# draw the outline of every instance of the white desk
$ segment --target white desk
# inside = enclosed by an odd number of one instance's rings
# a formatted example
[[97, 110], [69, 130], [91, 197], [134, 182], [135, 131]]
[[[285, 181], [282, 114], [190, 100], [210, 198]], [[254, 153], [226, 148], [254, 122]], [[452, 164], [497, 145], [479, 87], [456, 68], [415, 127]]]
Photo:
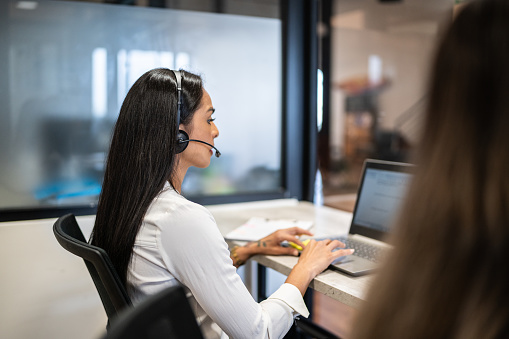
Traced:
[[[281, 200], [207, 206], [214, 216], [222, 234], [226, 234], [252, 217], [259, 217], [306, 220], [313, 221], [314, 225], [311, 231], [318, 237], [348, 233], [351, 217], [351, 213], [346, 212], [323, 206], [316, 206], [308, 202], [301, 202], [291, 199]], [[358, 308], [363, 300], [372, 276], [353, 277], [328, 269], [311, 281], [310, 287], [319, 292], [354, 308]], [[273, 269], [287, 276], [297, 262], [298, 258], [287, 256], [256, 256], [252, 259], [263, 265]]]

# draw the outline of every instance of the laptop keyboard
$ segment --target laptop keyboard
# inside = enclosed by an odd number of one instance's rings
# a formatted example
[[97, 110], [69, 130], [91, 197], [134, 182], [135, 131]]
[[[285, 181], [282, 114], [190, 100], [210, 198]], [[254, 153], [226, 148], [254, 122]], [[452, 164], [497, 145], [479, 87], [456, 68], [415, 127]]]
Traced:
[[[374, 245], [348, 238], [339, 238], [337, 239], [346, 244], [345, 248], [351, 248], [355, 250], [354, 255], [375, 262], [379, 262], [382, 256], [383, 250], [384, 249], [379, 246]], [[341, 249], [340, 247], [335, 250]]]

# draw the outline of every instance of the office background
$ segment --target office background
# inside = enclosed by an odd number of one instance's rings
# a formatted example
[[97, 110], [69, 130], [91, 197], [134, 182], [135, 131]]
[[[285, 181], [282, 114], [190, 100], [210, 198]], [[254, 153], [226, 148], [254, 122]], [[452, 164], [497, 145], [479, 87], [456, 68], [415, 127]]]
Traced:
[[[363, 160], [368, 157], [406, 161], [418, 136], [419, 120], [426, 97], [424, 90], [428, 65], [438, 35], [451, 18], [453, 0], [414, 0], [392, 1], [358, 0], [289, 1], [266, 0], [249, 1], [219, 0], [166, 1], [148, 0], [116, 1], [9, 1], [0, 1], [0, 67], [3, 75], [0, 82], [0, 221], [21, 220], [57, 216], [69, 211], [84, 215], [94, 213], [111, 131], [124, 95], [138, 76], [154, 67], [184, 68], [202, 75], [217, 111], [216, 116], [220, 134], [216, 144], [223, 154], [208, 169], [190, 171], [184, 184], [185, 194], [192, 200], [208, 204], [293, 197], [337, 207], [350, 204]], [[6, 222], [1, 226], [8, 242], [13, 231]], [[268, 276], [270, 286], [279, 284], [281, 277]], [[1, 289], [6, 292], [16, 286], [4, 281]], [[1, 272], [9, 272], [11, 266], [4, 261]], [[27, 244], [13, 244], [24, 252]], [[12, 258], [6, 249], [1, 258]], [[19, 337], [30, 337], [26, 328]], [[32, 227], [29, 233], [41, 235]]]
[[[182, 10], [56, 1], [33, 2], [34, 7], [28, 7], [27, 2], [11, 1], [6, 9], [9, 14], [6, 26], [8, 44], [2, 45], [10, 70], [1, 82], [6, 104], [2, 111], [2, 156], [0, 206], [4, 209], [95, 205], [100, 189], [111, 132], [124, 97], [134, 81], [146, 71], [155, 67], [181, 68], [203, 75], [206, 88], [213, 98], [218, 126], [224, 132], [217, 144], [223, 155], [204, 171], [191, 170], [184, 185], [187, 196], [199, 196], [278, 191], [281, 186], [281, 105], [282, 76], [281, 47], [281, 20], [277, 19]], [[264, 137], [252, 138], [244, 132], [246, 128], [259, 132]]]

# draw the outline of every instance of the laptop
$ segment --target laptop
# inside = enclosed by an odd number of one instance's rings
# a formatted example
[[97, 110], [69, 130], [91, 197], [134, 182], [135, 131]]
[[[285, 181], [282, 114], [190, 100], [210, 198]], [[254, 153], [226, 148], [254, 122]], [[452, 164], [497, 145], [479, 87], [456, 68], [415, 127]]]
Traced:
[[361, 180], [358, 189], [356, 201], [348, 236], [332, 237], [345, 243], [347, 248], [355, 248], [355, 253], [349, 256], [340, 257], [331, 264], [331, 268], [341, 271], [353, 276], [359, 276], [373, 272], [379, 266], [379, 262], [391, 247], [391, 246], [383, 241], [389, 233], [404, 201], [412, 176], [413, 165], [404, 163], [367, 159], [364, 163]]

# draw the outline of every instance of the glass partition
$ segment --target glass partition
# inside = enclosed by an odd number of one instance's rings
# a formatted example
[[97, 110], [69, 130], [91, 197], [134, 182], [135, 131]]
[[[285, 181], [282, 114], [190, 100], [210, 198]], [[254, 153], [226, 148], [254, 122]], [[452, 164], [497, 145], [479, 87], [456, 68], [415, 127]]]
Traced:
[[282, 144], [282, 99], [281, 19], [169, 9], [63, 1], [10, 1], [1, 3], [2, 19], [0, 54], [6, 72], [0, 80], [0, 210], [60, 206], [95, 206], [99, 194], [111, 133], [123, 100], [130, 87], [143, 72], [156, 67], [181, 68], [200, 74], [216, 108], [216, 123], [221, 133], [215, 144], [222, 154], [220, 158], [214, 157], [208, 169], [190, 169], [182, 190], [188, 197], [275, 192], [282, 192], [281, 160]]
[[324, 194], [330, 196], [332, 202], [343, 194], [356, 193], [363, 162], [367, 157], [392, 161], [408, 162], [419, 137], [427, 95], [427, 81], [430, 65], [436, 45], [441, 33], [451, 20], [453, 2], [448, 0], [435, 0], [425, 1], [415, 0], [393, 1], [349, 0], [332, 0], [324, 24], [330, 29], [325, 32], [330, 45], [325, 57], [330, 58], [328, 73], [330, 77], [328, 85], [328, 115], [323, 127], [323, 147], [319, 150], [320, 166], [324, 180]]

